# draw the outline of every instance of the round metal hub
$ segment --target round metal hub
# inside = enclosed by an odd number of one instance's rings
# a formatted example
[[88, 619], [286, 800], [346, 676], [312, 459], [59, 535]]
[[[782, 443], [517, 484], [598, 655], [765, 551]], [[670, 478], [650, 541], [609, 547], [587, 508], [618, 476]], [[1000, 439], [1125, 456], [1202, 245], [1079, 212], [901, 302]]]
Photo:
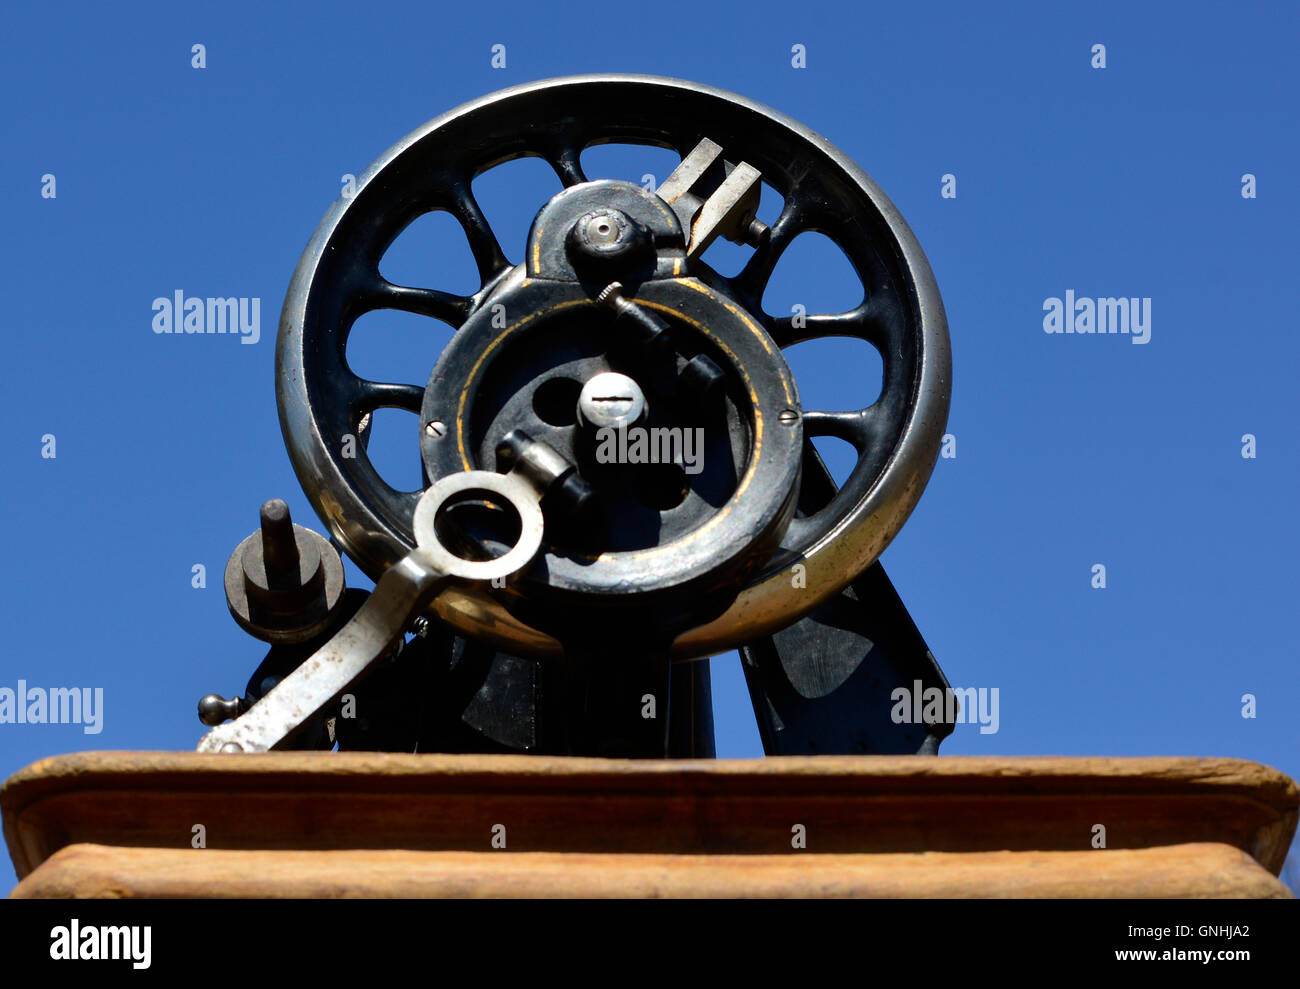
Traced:
[[[674, 591], [713, 589], [744, 578], [771, 556], [793, 513], [801, 459], [802, 435], [798, 411], [797, 390], [785, 362], [760, 325], [700, 282], [671, 279], [643, 283], [636, 304], [658, 314], [671, 329], [673, 346], [651, 356], [621, 334], [605, 307], [592, 300], [579, 284], [519, 280], [492, 294], [493, 303], [468, 320], [442, 354], [426, 388], [421, 420], [448, 424], [445, 436], [421, 430], [423, 456], [430, 479], [497, 466], [497, 444], [515, 428], [543, 441], [574, 465], [597, 492], [597, 508], [577, 530], [548, 529], [544, 558], [523, 577], [524, 592], [565, 592], [576, 607], [587, 594], [611, 604], [641, 605], [647, 596]], [[613, 417], [596, 430], [582, 428], [576, 413], [604, 382], [622, 404], [649, 409], [643, 425], [618, 429]], [[724, 371], [726, 385], [707, 394], [693, 394], [681, 381], [681, 367], [704, 353]], [[492, 325], [495, 304], [518, 316], [501, 329]], [[570, 396], [555, 402], [546, 396], [556, 392]]]

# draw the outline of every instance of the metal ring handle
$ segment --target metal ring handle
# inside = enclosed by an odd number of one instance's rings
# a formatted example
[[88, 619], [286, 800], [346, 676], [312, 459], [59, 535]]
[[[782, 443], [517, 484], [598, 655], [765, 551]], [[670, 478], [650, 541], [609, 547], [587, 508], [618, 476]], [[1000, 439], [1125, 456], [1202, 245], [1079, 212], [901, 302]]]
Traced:
[[[425, 491], [417, 503], [413, 519], [413, 530], [419, 548], [435, 568], [449, 576], [479, 581], [505, 578], [519, 571], [531, 561], [541, 547], [544, 523], [539, 501], [533, 487], [516, 475], [505, 475], [490, 471], [474, 470], [444, 477]], [[520, 534], [513, 547], [501, 557], [484, 561], [472, 561], [455, 554], [443, 544], [436, 531], [437, 513], [457, 496], [482, 490], [508, 503], [518, 516], [520, 523]]]

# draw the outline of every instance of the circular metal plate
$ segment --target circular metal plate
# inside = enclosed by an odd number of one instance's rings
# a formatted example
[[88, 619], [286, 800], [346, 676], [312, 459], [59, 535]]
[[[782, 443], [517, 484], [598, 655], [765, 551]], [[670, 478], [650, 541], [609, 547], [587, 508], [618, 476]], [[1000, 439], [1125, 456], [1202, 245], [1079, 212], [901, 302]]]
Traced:
[[[797, 420], [782, 424], [780, 414], [799, 410], [793, 376], [762, 328], [740, 312], [728, 312], [725, 301], [703, 284], [663, 280], [643, 283], [637, 303], [672, 321], [680, 338], [691, 336], [710, 347], [732, 380], [749, 432], [747, 458], [734, 466], [738, 474], [732, 491], [717, 507], [698, 502], [705, 511], [674, 533], [676, 513], [655, 516], [656, 544], [617, 552], [605, 545], [596, 557], [558, 547], [546, 553], [538, 583], [550, 591], [569, 594], [569, 606], [582, 605], [573, 595], [589, 595], [587, 603], [613, 604], [618, 600], [679, 593], [687, 586], [711, 591], [732, 575], [750, 572], [770, 556], [793, 514], [803, 437]], [[517, 421], [496, 429], [479, 409], [489, 407], [508, 419], [526, 414], [529, 391], [516, 380], [547, 359], [566, 357], [582, 335], [581, 312], [596, 321], [604, 337], [616, 332], [602, 325], [609, 316], [579, 285], [532, 282], [491, 297], [506, 300], [503, 309], [518, 316], [498, 329], [488, 309], [471, 317], [444, 350], [426, 388], [421, 421], [446, 423], [445, 436], [421, 435], [428, 475], [436, 479], [492, 463], [495, 444]], [[577, 445], [577, 427], [559, 431], [531, 422], [523, 426], [536, 438]], [[500, 393], [503, 377], [512, 400], [507, 406]]]

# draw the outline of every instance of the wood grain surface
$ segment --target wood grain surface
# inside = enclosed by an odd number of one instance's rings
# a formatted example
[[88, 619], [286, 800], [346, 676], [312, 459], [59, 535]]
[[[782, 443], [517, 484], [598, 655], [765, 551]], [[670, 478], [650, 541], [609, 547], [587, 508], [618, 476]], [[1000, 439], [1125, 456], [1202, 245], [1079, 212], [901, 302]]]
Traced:
[[[180, 865], [201, 877], [222, 861], [239, 862], [240, 881], [268, 896], [267, 879], [301, 867], [302, 888], [348, 890], [345, 871], [353, 868], [359, 895], [375, 895], [405, 872], [423, 895], [543, 895], [519, 890], [570, 889], [573, 895], [717, 895], [900, 895], [1007, 895], [996, 873], [1014, 861], [1022, 895], [1148, 895], [1163, 882], [1166, 895], [1284, 895], [1276, 875], [1295, 829], [1300, 793], [1291, 778], [1260, 764], [1232, 759], [1006, 757], [780, 757], [752, 760], [618, 760], [517, 756], [314, 753], [223, 754], [106, 752], [57, 756], [22, 769], [0, 788], [4, 832], [20, 880], [49, 860], [37, 882], [20, 884], [18, 895], [75, 887], [71, 862], [95, 889], [162, 890]], [[1106, 827], [1106, 850], [1091, 847], [1097, 824]], [[207, 848], [190, 848], [196, 823], [203, 826]], [[1123, 894], [1098, 892], [1128, 874]], [[791, 847], [796, 825], [806, 834], [806, 849]], [[504, 826], [506, 849], [492, 847], [496, 826]], [[139, 886], [124, 882], [131, 868], [139, 870]], [[920, 876], [940, 864], [946, 876]], [[1188, 874], [1172, 876], [1180, 856]]]

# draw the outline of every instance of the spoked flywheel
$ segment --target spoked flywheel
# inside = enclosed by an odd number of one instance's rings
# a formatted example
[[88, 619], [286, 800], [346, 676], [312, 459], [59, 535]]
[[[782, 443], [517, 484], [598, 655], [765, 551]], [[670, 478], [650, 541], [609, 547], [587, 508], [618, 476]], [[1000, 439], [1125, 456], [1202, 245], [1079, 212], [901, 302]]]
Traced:
[[[428, 123], [383, 154], [325, 216], [297, 267], [283, 310], [277, 353], [277, 389], [282, 428], [298, 479], [339, 544], [374, 579], [413, 548], [412, 517], [421, 492], [400, 492], [386, 482], [354, 441], [375, 409], [396, 407], [420, 415], [410, 443], [422, 460], [426, 487], [454, 472], [529, 467], [557, 480], [542, 503], [548, 518], [543, 552], [509, 588], [467, 584], [442, 590], [431, 609], [458, 632], [523, 656], [557, 655], [587, 615], [651, 615], [674, 658], [697, 657], [744, 645], [785, 628], [837, 595], [876, 560], [914, 508], [935, 463], [947, 416], [950, 382], [947, 328], [939, 295], [923, 253], [897, 210], [863, 171], [824, 139], [778, 112], [727, 92], [669, 78], [598, 74], [516, 86], [462, 106]], [[848, 311], [795, 317], [762, 310], [764, 291], [785, 248], [804, 231], [820, 231], [841, 247], [866, 290], [862, 302]], [[804, 408], [780, 349], [821, 335], [855, 337], [874, 345], [883, 360], [883, 390], [849, 413]], [[345, 358], [348, 336], [359, 316], [381, 308], [417, 313], [457, 328], [435, 367], [411, 367], [407, 380], [380, 383], [355, 375]], [[460, 222], [482, 284], [472, 296], [440, 291], [436, 270], [420, 285], [394, 285], [379, 274], [380, 260], [399, 234], [418, 217], [441, 209]], [[501, 244], [472, 193], [472, 179], [493, 166], [528, 155], [550, 163], [565, 189], [538, 209], [526, 244]], [[582, 172], [582, 150], [609, 142], [654, 145], [678, 152], [682, 164], [655, 190]], [[459, 523], [478, 551], [489, 554], [508, 513], [489, 501], [464, 508]], [[853, 445], [857, 464], [836, 491], [809, 440], [832, 435]], [[701, 256], [718, 235], [753, 248], [739, 273], [725, 278]], [[769, 227], [755, 215], [763, 182], [784, 200]]]

